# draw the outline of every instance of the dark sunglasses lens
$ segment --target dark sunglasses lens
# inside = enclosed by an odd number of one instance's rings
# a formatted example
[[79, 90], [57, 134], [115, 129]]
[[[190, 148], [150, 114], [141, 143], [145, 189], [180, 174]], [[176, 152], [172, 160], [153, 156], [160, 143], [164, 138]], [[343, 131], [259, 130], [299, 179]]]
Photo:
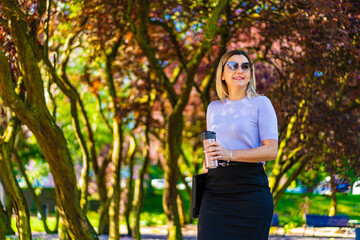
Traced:
[[248, 63], [242, 63], [241, 65], [241, 69], [244, 71], [249, 71], [250, 67], [250, 64]]
[[239, 64], [235, 62], [227, 62], [226, 64], [229, 69], [229, 70], [234, 71], [235, 71], [239, 68]]

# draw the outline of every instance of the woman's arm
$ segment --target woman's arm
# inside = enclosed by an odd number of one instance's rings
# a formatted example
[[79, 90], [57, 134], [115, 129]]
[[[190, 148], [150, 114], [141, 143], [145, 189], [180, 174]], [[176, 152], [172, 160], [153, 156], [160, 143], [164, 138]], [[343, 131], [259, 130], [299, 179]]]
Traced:
[[278, 148], [278, 141], [273, 139], [267, 139], [262, 141], [262, 146], [256, 148], [239, 150], [231, 150], [227, 149], [219, 143], [215, 142], [208, 145], [203, 153], [210, 153], [210, 159], [213, 160], [219, 159], [229, 161], [227, 160], [242, 162], [249, 162], [251, 163], [262, 162], [276, 159]]

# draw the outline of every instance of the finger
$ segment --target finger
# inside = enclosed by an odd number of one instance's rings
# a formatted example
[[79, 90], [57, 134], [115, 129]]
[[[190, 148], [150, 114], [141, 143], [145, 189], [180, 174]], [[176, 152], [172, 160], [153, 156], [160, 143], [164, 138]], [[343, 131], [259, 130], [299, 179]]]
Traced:
[[204, 151], [205, 153], [209, 153], [219, 151], [219, 148], [214, 147], [210, 147], [212, 148], [209, 148]]
[[208, 146], [215, 146], [219, 144], [216, 142], [211, 142], [205, 145]]
[[217, 156], [216, 156], [209, 157], [209, 161], [210, 159], [211, 161], [219, 159], [219, 157]]
[[205, 154], [218, 155], [223, 155], [223, 151], [219, 148], [212, 148], [214, 149], [210, 149], [204, 153], [207, 153]]
[[211, 143], [205, 146], [205, 149], [214, 148], [215, 147], [219, 147], [219, 144], [215, 142], [214, 142], [212, 143]]
[[215, 147], [206, 147], [204, 150], [205, 153], [212, 152], [215, 150]]
[[211, 152], [213, 153], [208, 153], [209, 158], [210, 157], [214, 157], [219, 158], [223, 155], [221, 153], [217, 152]]
[[217, 153], [208, 153], [208, 156], [211, 157], [217, 157], [220, 155]]

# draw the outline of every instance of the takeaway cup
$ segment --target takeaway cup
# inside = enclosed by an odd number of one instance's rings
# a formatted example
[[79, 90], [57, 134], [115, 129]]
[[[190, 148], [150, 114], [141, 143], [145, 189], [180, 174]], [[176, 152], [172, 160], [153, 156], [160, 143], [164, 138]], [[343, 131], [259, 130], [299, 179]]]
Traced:
[[[206, 146], [211, 143], [216, 141], [216, 133], [211, 131], [203, 131], [205, 132], [201, 132], [201, 137], [200, 135], [201, 140], [203, 143], [203, 148], [205, 149]], [[204, 162], [205, 160], [205, 168], [210, 169], [217, 168], [218, 166], [218, 160], [210, 160], [208, 154], [208, 153], [203, 154], [205, 155]]]

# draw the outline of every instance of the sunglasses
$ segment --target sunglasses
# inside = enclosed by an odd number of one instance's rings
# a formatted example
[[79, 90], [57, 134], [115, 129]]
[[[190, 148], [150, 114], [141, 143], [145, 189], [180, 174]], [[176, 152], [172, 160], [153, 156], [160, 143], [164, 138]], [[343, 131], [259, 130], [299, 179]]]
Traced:
[[[239, 63], [230, 61], [226, 63], [226, 67], [227, 66], [229, 70], [234, 72], [239, 69]], [[251, 68], [251, 64], [249, 62], [245, 62], [240, 65], [241, 70], [245, 72], [249, 72]]]

